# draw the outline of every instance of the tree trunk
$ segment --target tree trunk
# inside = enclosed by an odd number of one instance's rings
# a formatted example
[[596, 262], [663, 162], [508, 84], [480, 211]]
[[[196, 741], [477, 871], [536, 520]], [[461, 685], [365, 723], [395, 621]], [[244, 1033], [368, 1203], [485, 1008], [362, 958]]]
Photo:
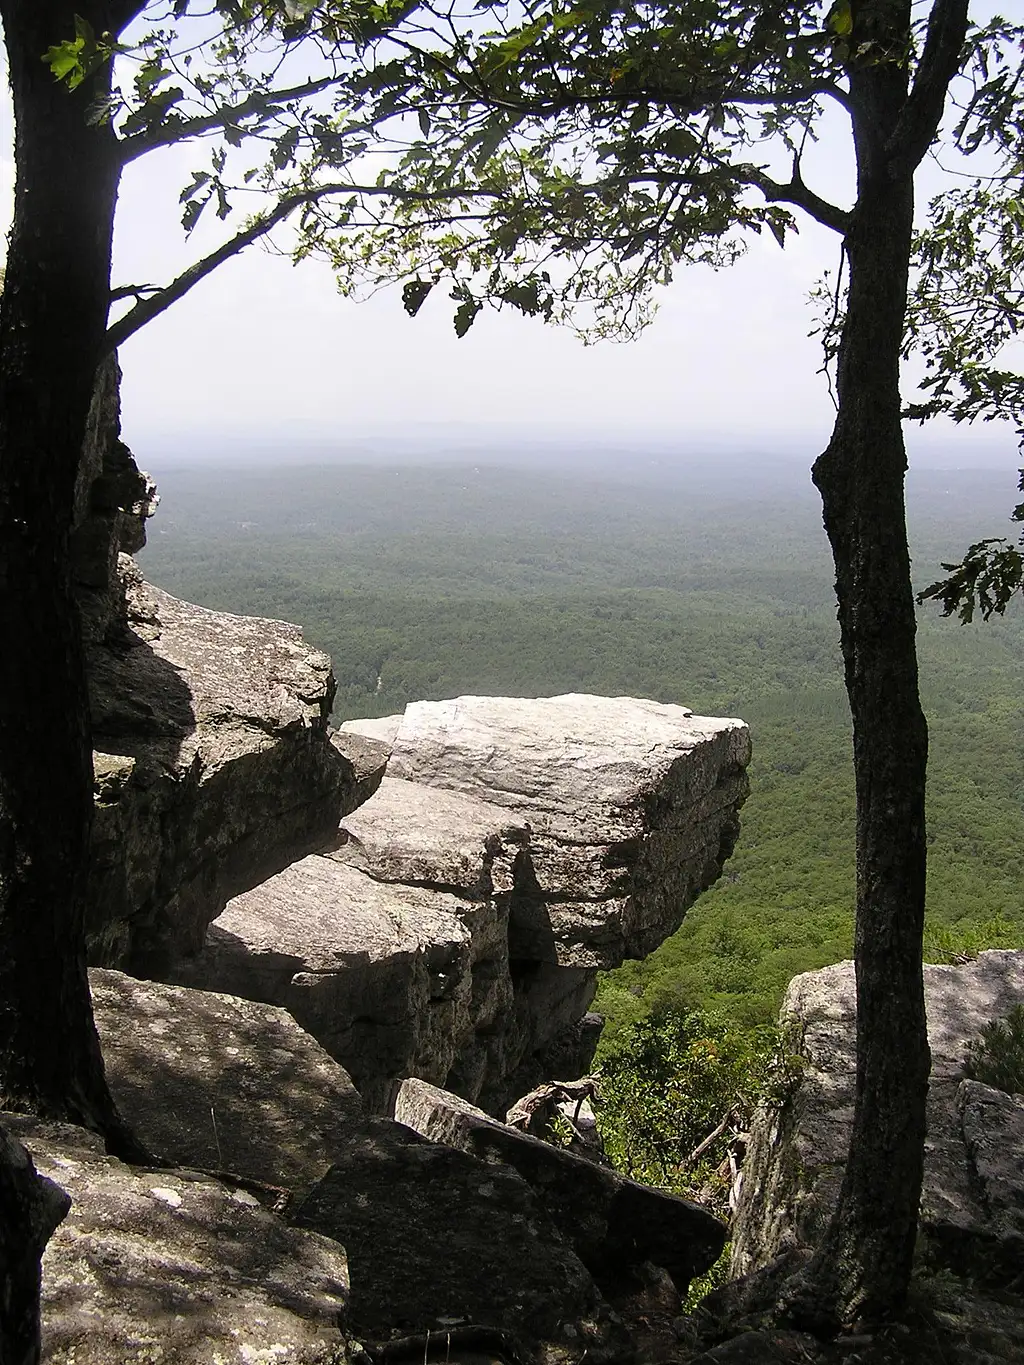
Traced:
[[0, 1105], [86, 1125], [105, 1134], [115, 1150], [130, 1156], [132, 1147], [107, 1090], [88, 988], [84, 933], [84, 893], [92, 812], [92, 769], [87, 690], [78, 617], [72, 593], [69, 552], [78, 465], [108, 309], [112, 227], [119, 175], [114, 134], [108, 123], [89, 121], [89, 106], [109, 90], [109, 70], [90, 77], [74, 93], [56, 82], [41, 58], [48, 47], [74, 36], [76, 11], [101, 31], [118, 32], [140, 5], [85, 0], [0, 0], [15, 108], [17, 171], [14, 215], [0, 317], [0, 696]]
[[852, 1140], [845, 1178], [826, 1238], [794, 1288], [789, 1315], [819, 1330], [842, 1322], [883, 1320], [900, 1312], [909, 1286], [922, 1181], [925, 1110], [930, 1064], [923, 994], [922, 953], [926, 873], [925, 800], [927, 729], [918, 694], [915, 617], [904, 503], [906, 457], [901, 428], [899, 378], [913, 218], [913, 170], [896, 177], [884, 150], [907, 96], [905, 64], [883, 61], [851, 73], [859, 191], [846, 241], [850, 287], [838, 365], [838, 414], [830, 444], [812, 469], [834, 558], [845, 676], [853, 722], [857, 815], [856, 838], [857, 888], [855, 948], [857, 989], [857, 1084]]

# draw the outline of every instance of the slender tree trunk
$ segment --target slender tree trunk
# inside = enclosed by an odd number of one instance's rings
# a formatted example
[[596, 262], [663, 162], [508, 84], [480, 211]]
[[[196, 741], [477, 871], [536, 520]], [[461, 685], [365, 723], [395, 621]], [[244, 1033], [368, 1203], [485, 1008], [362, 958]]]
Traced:
[[109, 89], [109, 72], [97, 73], [73, 92], [56, 83], [41, 57], [48, 47], [74, 36], [76, 11], [97, 30], [117, 32], [140, 5], [84, 0], [0, 0], [15, 108], [17, 170], [14, 218], [0, 313], [0, 691], [0, 1105], [81, 1123], [105, 1133], [111, 1145], [128, 1155], [132, 1151], [107, 1089], [92, 1013], [86, 971], [83, 909], [92, 809], [92, 764], [83, 652], [68, 557], [77, 470], [108, 309], [112, 227], [119, 175], [115, 137], [108, 124], [89, 118], [89, 106]]
[[910, 1280], [922, 1182], [926, 1100], [930, 1065], [923, 992], [922, 953], [926, 874], [925, 799], [927, 729], [918, 694], [915, 617], [905, 516], [904, 483], [907, 464], [901, 428], [899, 378], [913, 218], [913, 169], [897, 177], [883, 151], [907, 96], [905, 66], [892, 62], [869, 65], [851, 75], [859, 191], [846, 243], [850, 287], [837, 374], [839, 409], [831, 442], [812, 469], [834, 558], [845, 676], [853, 722], [857, 810], [856, 857], [857, 1083], [852, 1140], [843, 1186], [824, 1243], [797, 1284], [795, 1317], [820, 1328], [843, 1321], [884, 1320], [902, 1309]]

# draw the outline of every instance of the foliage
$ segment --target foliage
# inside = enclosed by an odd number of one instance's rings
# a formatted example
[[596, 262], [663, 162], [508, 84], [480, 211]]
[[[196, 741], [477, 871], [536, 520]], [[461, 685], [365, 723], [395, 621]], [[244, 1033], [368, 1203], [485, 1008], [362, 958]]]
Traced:
[[601, 1057], [599, 1122], [606, 1149], [616, 1167], [635, 1180], [703, 1201], [727, 1217], [729, 1190], [757, 1102], [782, 1103], [802, 1074], [792, 1040], [772, 1025], [748, 1031], [711, 1012], [682, 1010], [668, 1007], [624, 1029]]
[[[404, 280], [404, 304], [413, 314], [442, 279], [450, 281], [456, 331], [463, 335], [485, 303], [576, 324], [587, 337], [631, 334], [652, 315], [651, 290], [671, 279], [680, 262], [728, 265], [744, 250], [746, 236], [769, 230], [781, 244], [794, 226], [793, 205], [836, 227], [844, 216], [802, 186], [799, 155], [826, 100], [846, 99], [839, 85], [849, 48], [814, 6], [727, 0], [681, 7], [661, 0], [640, 7], [593, 0], [579, 7], [564, 0], [490, 1], [483, 5], [420, 6], [392, 28], [352, 89], [359, 112], [399, 146], [385, 119], [416, 111], [420, 136], [381, 172], [381, 184], [404, 194], [371, 230], [349, 237], [347, 223], [315, 205], [305, 219], [299, 253], [323, 252], [335, 265], [342, 288]], [[791, 178], [776, 179], [767, 167], [778, 160], [795, 162]], [[315, 149], [303, 168], [307, 178], [320, 174]], [[452, 195], [439, 209], [438, 191]]]
[[969, 1077], [992, 1087], [1011, 1093], [1024, 1094], [1024, 1006], [1016, 1005], [1003, 1021], [993, 1021], [984, 1027], [981, 1037], [969, 1045], [965, 1073]]
[[[957, 422], [1011, 420], [1024, 444], [1024, 379], [1019, 360], [1024, 297], [1024, 160], [1019, 153], [1024, 114], [1020, 77], [1024, 27], [997, 18], [971, 35], [966, 55], [978, 75], [971, 97], [962, 106], [954, 135], [955, 147], [969, 154], [984, 148], [990, 163], [989, 174], [934, 198], [914, 243], [917, 271], [907, 313], [907, 351], [921, 354], [926, 367], [921, 400], [908, 406], [907, 415], [920, 421], [941, 414]], [[971, 543], [960, 561], [943, 562], [947, 576], [928, 586], [918, 600], [937, 600], [945, 614], [970, 622], [978, 609], [984, 619], [1004, 611], [1008, 602], [1021, 591], [1024, 563], [1019, 549], [1000, 537]], [[1014, 510], [1012, 521], [1024, 521], [1023, 503]]]

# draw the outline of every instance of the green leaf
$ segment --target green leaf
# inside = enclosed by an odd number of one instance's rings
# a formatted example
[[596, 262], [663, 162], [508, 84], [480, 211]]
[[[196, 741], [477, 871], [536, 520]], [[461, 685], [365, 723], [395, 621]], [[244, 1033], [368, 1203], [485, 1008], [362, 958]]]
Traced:
[[429, 112], [425, 109], [421, 108], [418, 112], [418, 121], [421, 133], [424, 138], [429, 137], [431, 125], [431, 120]]
[[457, 337], [461, 338], [466, 335], [482, 308], [482, 304], [474, 299], [467, 299], [461, 303], [454, 315], [453, 322]]
[[836, 0], [826, 17], [826, 26], [829, 31], [842, 38], [849, 36], [853, 28], [853, 21], [851, 5], [851, 0]]
[[417, 277], [404, 285], [402, 292], [402, 301], [406, 312], [412, 317], [416, 316], [433, 287], [433, 281], [425, 281]]
[[85, 45], [84, 38], [78, 37], [53, 46], [48, 49], [42, 60], [49, 66], [54, 77], [58, 81], [66, 80], [73, 90], [85, 76], [81, 64], [81, 58]]

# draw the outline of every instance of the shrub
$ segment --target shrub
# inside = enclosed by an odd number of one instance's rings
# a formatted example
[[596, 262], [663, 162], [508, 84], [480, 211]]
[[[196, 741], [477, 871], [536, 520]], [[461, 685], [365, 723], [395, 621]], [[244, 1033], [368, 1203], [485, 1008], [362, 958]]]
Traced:
[[606, 1150], [615, 1167], [635, 1180], [698, 1200], [727, 1217], [729, 1188], [744, 1150], [747, 1131], [756, 1105], [763, 1099], [782, 1102], [800, 1076], [800, 1064], [788, 1037], [774, 1025], [746, 1030], [716, 1013], [667, 1007], [622, 1030], [600, 1066], [599, 1122]]
[[995, 1021], [985, 1026], [979, 1039], [969, 1044], [964, 1073], [970, 1078], [1009, 1093], [1024, 1093], [1024, 1005], [1015, 1006], [1003, 1021]]

